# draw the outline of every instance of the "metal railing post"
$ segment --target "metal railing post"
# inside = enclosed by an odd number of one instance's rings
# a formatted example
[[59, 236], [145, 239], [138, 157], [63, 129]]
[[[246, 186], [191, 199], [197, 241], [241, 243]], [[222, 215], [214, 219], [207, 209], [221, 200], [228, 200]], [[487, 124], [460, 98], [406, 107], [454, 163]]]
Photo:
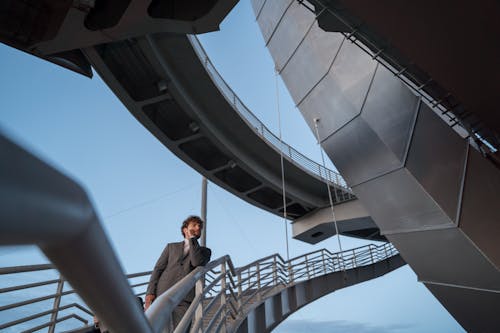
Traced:
[[294, 274], [292, 269], [291, 264], [292, 263], [288, 262], [288, 268], [287, 266], [288, 272], [288, 283], [291, 284], [294, 282]]
[[257, 293], [257, 299], [261, 300], [261, 276], [260, 267], [260, 263], [257, 263], [256, 266], [257, 285], [258, 290]]
[[[203, 319], [202, 321], [203, 313], [203, 297], [201, 297], [200, 302], [197, 307], [195, 313], [194, 319], [194, 323], [201, 321], [200, 326], [203, 331]], [[195, 291], [195, 297], [199, 295], [203, 292], [203, 282], [205, 278], [204, 276], [197, 281], [196, 280]]]
[[308, 258], [307, 253], [305, 256], [305, 262], [307, 274], [308, 280], [310, 279], [310, 272]]
[[59, 278], [59, 281], [57, 287], [56, 297], [54, 299], [53, 310], [50, 321], [51, 323], [49, 327], [48, 333], [53, 333], [55, 332], [55, 328], [57, 323], [58, 309], [60, 305], [61, 297], [64, 286], [64, 280], [62, 276], [60, 274]]
[[357, 267], [357, 263], [355, 251], [353, 250], [352, 249], [353, 257], [353, 267]]
[[221, 265], [221, 276], [222, 274], [221, 283], [221, 307], [224, 307], [223, 313], [224, 327], [223, 325], [224, 330], [223, 330], [225, 333], [226, 329], [227, 316], [226, 295], [226, 276], [227, 278], [226, 271], [226, 266], [224, 261]]
[[275, 286], [278, 285], [277, 272], [277, 265], [276, 256], [274, 256], [273, 259], [273, 283]]
[[371, 263], [373, 264], [374, 262], [373, 254], [371, 245], [369, 248], [370, 254]]
[[327, 273], [325, 259], [324, 251], [321, 251], [322, 261], [324, 275], [325, 274]]
[[259, 289], [261, 288], [261, 278], [260, 263], [257, 263], [256, 266], [257, 283], [258, 290]]
[[237, 278], [238, 280], [238, 306], [241, 310], [242, 302], [242, 285], [241, 272], [238, 272]]

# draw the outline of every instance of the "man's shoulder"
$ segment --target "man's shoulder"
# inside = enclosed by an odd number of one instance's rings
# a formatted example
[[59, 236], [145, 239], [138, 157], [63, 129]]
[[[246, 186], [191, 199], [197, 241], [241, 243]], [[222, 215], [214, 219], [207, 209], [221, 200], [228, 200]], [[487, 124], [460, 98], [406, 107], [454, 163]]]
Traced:
[[184, 245], [184, 241], [179, 241], [181, 242], [174, 242], [168, 243], [166, 247], [174, 247]]

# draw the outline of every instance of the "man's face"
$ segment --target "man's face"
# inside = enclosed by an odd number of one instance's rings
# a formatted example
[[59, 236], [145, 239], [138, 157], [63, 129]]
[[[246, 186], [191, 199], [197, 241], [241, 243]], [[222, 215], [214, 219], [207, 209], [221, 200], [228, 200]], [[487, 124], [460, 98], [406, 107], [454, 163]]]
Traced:
[[201, 235], [201, 231], [200, 224], [194, 221], [192, 221], [186, 226], [188, 227], [183, 228], [183, 231], [186, 238], [189, 238], [194, 237], [198, 239], [199, 239]]

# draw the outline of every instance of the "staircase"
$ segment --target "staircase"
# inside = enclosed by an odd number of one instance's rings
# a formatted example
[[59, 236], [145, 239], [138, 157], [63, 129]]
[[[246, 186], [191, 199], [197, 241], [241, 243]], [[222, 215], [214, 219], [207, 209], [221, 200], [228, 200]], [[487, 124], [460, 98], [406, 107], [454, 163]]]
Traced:
[[[277, 254], [261, 259], [243, 267], [233, 270], [229, 258], [218, 267], [206, 273], [205, 284], [202, 294], [203, 301], [197, 304], [192, 304], [193, 308], [198, 306], [200, 315], [191, 316], [189, 310], [186, 316], [186, 322], [193, 320], [192, 332], [269, 332], [292, 313], [315, 300], [336, 290], [378, 277], [400, 267], [405, 264], [391, 243], [378, 246], [370, 245], [337, 253], [332, 253], [325, 249], [309, 253], [286, 261]], [[174, 332], [184, 332], [185, 327], [180, 326]]]
[[[320, 297], [339, 289], [381, 276], [405, 264], [393, 246], [389, 243], [379, 246], [369, 245], [337, 253], [333, 253], [325, 249], [305, 254], [286, 261], [278, 253], [255, 261], [245, 266], [235, 269], [229, 256], [224, 256], [193, 272], [199, 274], [196, 282], [197, 294], [184, 318], [174, 332], [186, 332], [191, 322], [191, 332], [269, 332], [292, 313]], [[25, 283], [0, 289], [0, 298], [5, 301], [0, 308], [0, 330], [8, 332], [32, 332], [46, 328], [49, 332], [62, 331], [85, 332], [92, 320], [92, 311], [77, 298], [73, 289], [64, 287], [65, 281], [63, 277], [52, 278], [48, 280]], [[43, 272], [51, 271], [57, 274], [53, 265], [43, 265], [0, 268], [0, 274], [16, 281], [21, 277], [26, 282], [26, 273], [31, 272], [35, 277], [44, 276]], [[126, 275], [136, 296], [144, 295], [151, 271]], [[53, 307], [39, 311], [32, 305], [49, 300]], [[174, 294], [184, 286], [175, 285], [170, 291]], [[36, 290], [37, 296], [30, 299], [23, 299], [22, 295], [34, 295]], [[40, 294], [40, 286], [45, 286], [47, 294]], [[19, 296], [13, 304], [7, 304], [8, 300]], [[58, 291], [47, 289], [53, 284]], [[16, 320], [11, 320], [13, 311], [15, 311]], [[43, 319], [50, 314], [50, 320]], [[183, 289], [194, 287], [190, 285]]]

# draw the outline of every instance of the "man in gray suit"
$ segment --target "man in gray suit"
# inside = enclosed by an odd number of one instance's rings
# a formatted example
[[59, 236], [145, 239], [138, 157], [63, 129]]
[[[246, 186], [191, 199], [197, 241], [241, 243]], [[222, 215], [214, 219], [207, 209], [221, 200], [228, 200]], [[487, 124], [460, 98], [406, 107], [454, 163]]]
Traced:
[[[180, 242], [172, 243], [167, 244], [156, 264], [152, 273], [147, 290], [145, 300], [145, 309], [147, 310], [156, 297], [167, 290], [197, 267], [206, 265], [210, 261], [211, 253], [211, 249], [200, 246], [197, 240], [201, 235], [201, 230], [203, 227], [203, 221], [197, 216], [189, 216], [183, 223], [181, 227], [181, 232], [184, 236], [184, 240]], [[172, 315], [173, 327], [176, 327], [179, 322], [194, 298], [194, 288], [188, 294], [182, 302], [177, 306]]]

